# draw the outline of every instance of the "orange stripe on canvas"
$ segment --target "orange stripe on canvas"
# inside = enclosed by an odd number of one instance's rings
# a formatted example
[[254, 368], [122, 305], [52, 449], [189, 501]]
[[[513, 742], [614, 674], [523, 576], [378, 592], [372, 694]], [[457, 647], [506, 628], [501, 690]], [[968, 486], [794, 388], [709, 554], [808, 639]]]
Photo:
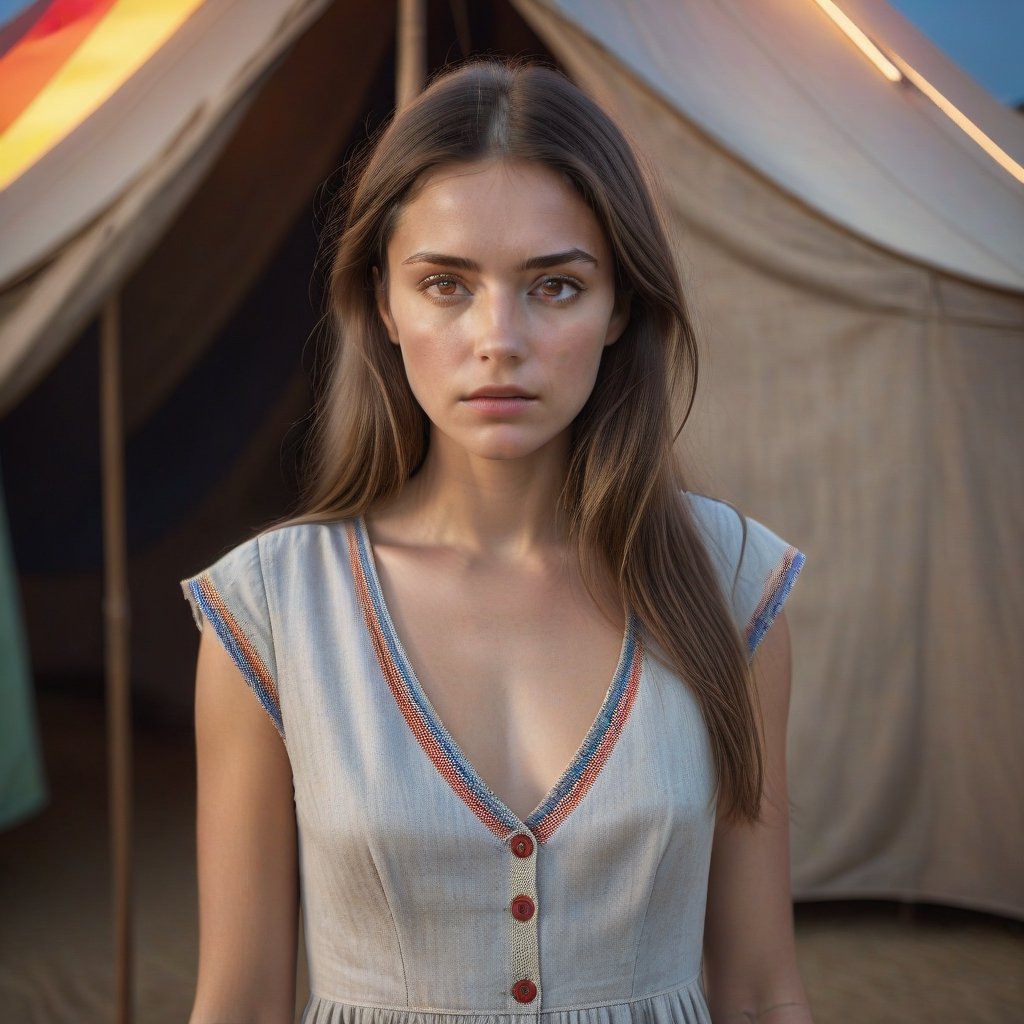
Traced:
[[24, 110], [79, 47], [116, 0], [54, 0], [15, 46], [0, 58], [0, 132], [4, 131]]
[[72, 54], [0, 137], [0, 188], [6, 188], [83, 122], [120, 88], [162, 47], [205, 0], [115, 0], [104, 16]]

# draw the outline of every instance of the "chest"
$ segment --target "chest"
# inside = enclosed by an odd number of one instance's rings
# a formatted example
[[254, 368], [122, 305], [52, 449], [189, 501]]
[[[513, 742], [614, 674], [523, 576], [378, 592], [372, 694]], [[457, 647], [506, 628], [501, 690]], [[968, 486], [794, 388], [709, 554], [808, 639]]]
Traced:
[[380, 550], [376, 555], [376, 569], [392, 624], [419, 683], [444, 726], [487, 785], [522, 819], [538, 806], [574, 756], [593, 725], [613, 679], [622, 652], [624, 621], [616, 622], [598, 608], [577, 577], [558, 572], [501, 572], [488, 567], [453, 564], [443, 558]]

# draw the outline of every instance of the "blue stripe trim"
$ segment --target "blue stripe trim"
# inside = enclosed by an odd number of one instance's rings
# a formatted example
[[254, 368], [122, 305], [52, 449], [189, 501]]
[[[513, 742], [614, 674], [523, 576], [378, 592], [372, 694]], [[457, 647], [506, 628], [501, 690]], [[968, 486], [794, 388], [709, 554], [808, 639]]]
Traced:
[[246, 657], [245, 654], [227, 623], [206, 598], [198, 582], [199, 578], [188, 581], [189, 591], [207, 619], [213, 626], [217, 636], [227, 652], [241, 672], [248, 685], [272, 720], [281, 738], [285, 736], [283, 722], [280, 709], [267, 690]]
[[758, 646], [777, 616], [786, 600], [805, 562], [805, 557], [802, 552], [797, 551], [789, 568], [764, 610], [754, 621], [749, 629], [748, 642], [748, 655], [752, 657]]
[[577, 785], [593, 759], [594, 755], [610, 728], [614, 716], [625, 693], [632, 670], [636, 646], [635, 634], [633, 621], [631, 616], [627, 624], [625, 642], [611, 690], [610, 699], [606, 698], [598, 717], [580, 748], [573, 762], [540, 807], [524, 823], [532, 829], [538, 827], [545, 817], [552, 812]]
[[513, 832], [519, 827], [519, 819], [483, 783], [441, 723], [412, 672], [404, 651], [399, 642], [387, 609], [372, 560], [365, 525], [360, 517], [357, 521], [356, 539], [363, 576], [366, 581], [377, 621], [381, 625], [390, 658], [398, 670], [407, 693], [413, 701], [435, 740], [449, 759], [461, 782]]

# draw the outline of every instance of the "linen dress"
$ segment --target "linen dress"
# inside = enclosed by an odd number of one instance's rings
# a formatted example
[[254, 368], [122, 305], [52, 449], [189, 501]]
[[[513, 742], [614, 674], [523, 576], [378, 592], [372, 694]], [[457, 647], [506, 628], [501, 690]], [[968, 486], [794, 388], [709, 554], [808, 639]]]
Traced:
[[[283, 737], [293, 770], [302, 902], [311, 992], [303, 1024], [519, 1024], [533, 1018], [549, 1024], [710, 1024], [700, 977], [704, 914], [715, 813], [715, 778], [706, 728], [688, 686], [647, 651], [635, 621], [627, 622], [618, 664], [597, 717], [569, 766], [536, 810], [522, 821], [488, 789], [445, 729], [415, 677], [385, 604], [365, 526], [359, 519], [327, 525], [298, 525], [272, 530], [234, 549], [209, 569], [182, 584], [199, 625], [208, 620]], [[730, 505], [688, 494], [720, 580], [751, 655], [782, 605], [804, 561], [801, 554], [754, 520], [743, 522]]]

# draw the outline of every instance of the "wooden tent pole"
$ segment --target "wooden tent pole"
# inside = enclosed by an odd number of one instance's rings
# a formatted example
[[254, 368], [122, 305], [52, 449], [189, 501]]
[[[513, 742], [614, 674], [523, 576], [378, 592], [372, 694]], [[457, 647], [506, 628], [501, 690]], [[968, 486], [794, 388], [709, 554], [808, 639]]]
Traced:
[[129, 626], [121, 374], [119, 296], [116, 292], [107, 297], [101, 316], [101, 422], [105, 590], [103, 602], [108, 746], [108, 762], [112, 867], [115, 977], [115, 1021], [119, 1024], [132, 1024], [132, 811], [131, 695], [130, 691]]
[[401, 109], [414, 99], [423, 88], [426, 78], [426, 0], [398, 0], [396, 96], [396, 107]]

